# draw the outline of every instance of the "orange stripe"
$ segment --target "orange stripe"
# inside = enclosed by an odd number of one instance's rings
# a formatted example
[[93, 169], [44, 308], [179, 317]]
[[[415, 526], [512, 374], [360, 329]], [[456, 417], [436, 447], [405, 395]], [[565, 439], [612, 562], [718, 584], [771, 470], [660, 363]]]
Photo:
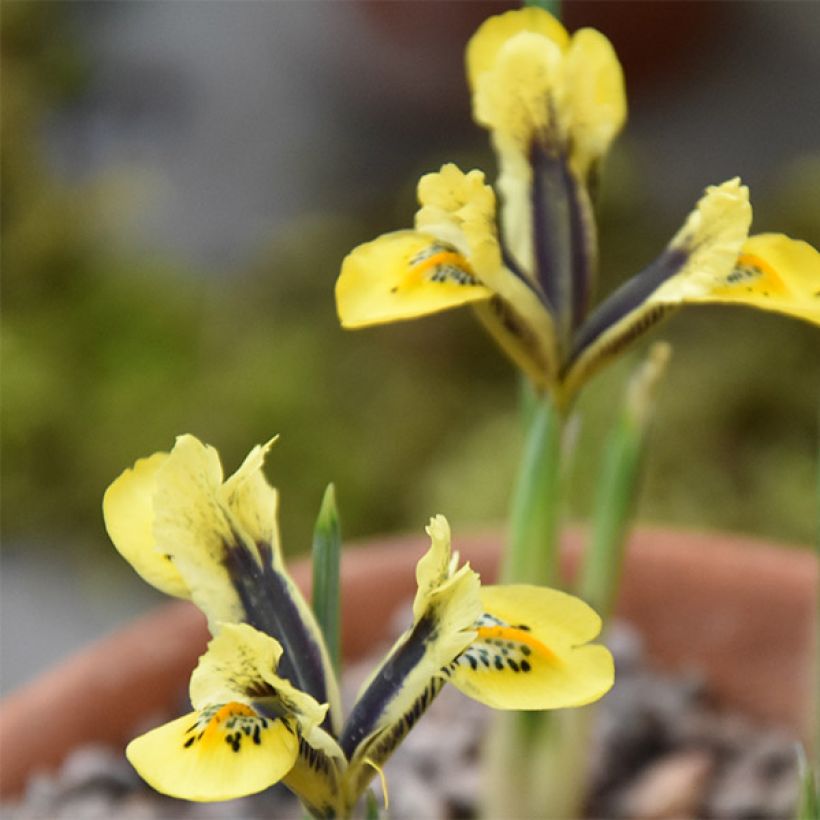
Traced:
[[416, 284], [422, 280], [424, 276], [430, 269], [442, 264], [453, 264], [460, 268], [469, 272], [469, 268], [464, 257], [456, 252], [450, 251], [441, 251], [430, 256], [412, 265], [404, 278], [405, 284]]
[[202, 739], [203, 742], [215, 740], [221, 724], [230, 717], [239, 715], [249, 717], [257, 717], [256, 712], [250, 707], [245, 704], [237, 702], [230, 702], [221, 707], [210, 719], [204, 732]]
[[780, 283], [780, 280], [775, 270], [771, 265], [761, 258], [755, 255], [747, 253], [741, 253], [738, 258], [736, 264], [741, 267], [751, 267], [759, 269], [765, 276], [771, 277], [774, 283]]
[[550, 649], [543, 643], [533, 636], [530, 632], [512, 627], [502, 626], [479, 626], [477, 630], [479, 638], [490, 639], [499, 639], [511, 641], [526, 645], [549, 660], [556, 663], [560, 662], [560, 658]]

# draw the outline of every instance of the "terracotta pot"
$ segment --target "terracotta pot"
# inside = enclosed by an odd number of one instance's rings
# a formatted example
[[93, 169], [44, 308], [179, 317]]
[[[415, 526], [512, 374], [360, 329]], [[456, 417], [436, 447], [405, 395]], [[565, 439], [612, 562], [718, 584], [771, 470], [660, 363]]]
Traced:
[[[652, 663], [664, 670], [696, 669], [703, 673], [713, 697], [759, 718], [778, 722], [805, 736], [810, 705], [814, 610], [818, 581], [817, 563], [811, 551], [789, 550], [746, 538], [642, 529], [632, 537], [624, 574], [619, 613], [642, 631]], [[175, 601], [92, 645], [0, 703], [0, 794], [7, 798], [20, 790], [34, 771], [56, 767], [71, 749], [88, 742], [122, 746], [153, 716], [169, 716], [178, 707], [189, 675], [208, 639], [204, 618], [191, 604]], [[343, 561], [344, 651], [351, 660], [388, 634], [392, 612], [415, 593], [414, 566], [427, 544], [423, 537], [405, 537], [345, 550]], [[500, 538], [485, 534], [457, 538], [456, 546], [487, 581], [495, 576]], [[570, 576], [580, 553], [580, 531], [572, 531], [566, 539], [564, 570]], [[303, 560], [292, 567], [297, 581], [307, 591], [310, 570]]]

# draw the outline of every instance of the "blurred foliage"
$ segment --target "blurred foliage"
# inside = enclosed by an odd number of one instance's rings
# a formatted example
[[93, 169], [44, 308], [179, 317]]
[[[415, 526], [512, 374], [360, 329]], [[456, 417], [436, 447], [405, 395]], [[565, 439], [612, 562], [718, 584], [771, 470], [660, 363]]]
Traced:
[[[459, 528], [503, 519], [521, 445], [515, 375], [466, 310], [388, 328], [345, 334], [336, 322], [331, 292], [341, 258], [358, 241], [408, 223], [413, 209], [413, 180], [403, 191], [354, 216], [303, 214], [261, 249], [256, 264], [216, 279], [129, 248], [122, 227], [110, 221], [112, 189], [104, 178], [81, 184], [61, 178], [48, 164], [46, 114], [81, 91], [88, 68], [64, 36], [60, 4], [6, 3], [3, 9], [2, 141], [3, 315], [2, 519], [6, 543], [108, 549], [99, 511], [103, 488], [135, 458], [172, 445], [175, 434], [189, 431], [218, 447], [230, 472], [254, 443], [282, 433], [269, 461], [268, 475], [282, 492], [281, 514], [286, 547], [291, 553], [309, 549], [312, 523], [327, 481], [335, 481], [347, 537], [422, 527], [431, 514], [444, 511]], [[685, 311], [660, 331], [674, 346], [672, 365], [660, 393], [660, 409], [641, 516], [696, 527], [722, 527], [807, 543], [812, 535], [818, 363], [816, 330], [775, 317], [714, 308]], [[602, 293], [648, 262], [678, 226], [655, 218], [628, 144], [613, 160], [602, 206], [602, 258], [607, 261]], [[597, 378], [581, 402], [582, 430], [574, 474], [573, 515], [587, 516], [613, 395], [619, 395], [628, 361]], [[766, 192], [755, 191], [756, 225], [790, 232], [817, 243], [818, 165], [789, 168], [765, 211]], [[486, 154], [475, 163], [492, 169]]]

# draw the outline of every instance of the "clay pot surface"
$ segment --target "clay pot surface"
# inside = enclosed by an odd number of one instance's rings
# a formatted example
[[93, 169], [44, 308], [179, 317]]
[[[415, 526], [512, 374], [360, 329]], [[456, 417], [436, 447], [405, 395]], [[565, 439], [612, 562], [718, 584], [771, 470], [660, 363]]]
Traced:
[[[618, 613], [640, 629], [653, 665], [668, 671], [695, 671], [703, 675], [714, 698], [758, 718], [778, 723], [806, 736], [810, 704], [814, 613], [818, 582], [817, 560], [809, 550], [786, 549], [749, 538], [642, 528], [630, 540]], [[122, 746], [154, 717], [166, 718], [180, 708], [189, 676], [209, 639], [204, 616], [188, 602], [174, 602], [163, 606], [82, 651], [4, 699], [0, 705], [0, 795], [8, 798], [21, 790], [32, 773], [56, 767], [73, 748], [90, 742]], [[390, 635], [392, 614], [415, 593], [415, 564], [428, 545], [423, 536], [392, 538], [346, 549], [342, 559], [344, 655], [353, 660]], [[455, 546], [488, 583], [495, 577], [501, 540], [496, 533], [456, 537]], [[563, 571], [571, 578], [581, 550], [582, 531], [571, 529], [565, 540]], [[308, 561], [300, 560], [291, 569], [298, 584], [309, 596], [310, 576]]]

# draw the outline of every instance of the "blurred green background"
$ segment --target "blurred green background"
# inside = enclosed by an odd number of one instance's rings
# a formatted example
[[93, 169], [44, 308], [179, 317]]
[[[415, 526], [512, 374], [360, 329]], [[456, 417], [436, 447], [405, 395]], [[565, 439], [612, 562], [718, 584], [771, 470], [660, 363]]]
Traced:
[[[116, 101], [119, 130], [140, 129], [153, 139], [142, 109], [166, 93], [173, 116], [191, 116], [190, 136], [208, 136], [195, 114], [210, 86], [176, 92], [159, 74], [133, 73], [140, 108], [128, 109], [118, 91], [124, 59], [135, 54], [133, 32], [168, 14], [204, 27], [217, 39], [226, 4], [76, 4], [4, 2], [2, 25], [2, 269], [2, 506], [3, 550], [80, 555], [105, 575], [117, 560], [101, 526], [100, 503], [105, 486], [137, 457], [172, 446], [174, 435], [189, 431], [218, 447], [230, 472], [253, 444], [280, 433], [267, 472], [282, 493], [281, 518], [287, 551], [305, 551], [325, 482], [336, 482], [345, 533], [350, 538], [422, 528], [431, 513], [445, 512], [459, 531], [503, 520], [521, 444], [515, 374], [467, 311], [356, 333], [339, 330], [331, 294], [341, 259], [355, 244], [411, 222], [417, 176], [447, 161], [484, 168], [492, 178], [495, 166], [483, 132], [471, 127], [461, 64], [463, 46], [474, 24], [503, 4], [242, 4], [231, 6], [233, 18], [264, 15], [276, 31], [303, 14], [295, 35], [323, 68], [300, 88], [300, 72], [272, 47], [264, 53], [292, 92], [269, 128], [241, 114], [231, 135], [211, 156], [192, 147], [198, 185], [242, 160], [249, 134], [276, 135], [281, 124], [311, 109], [306, 134], [324, 133], [330, 154], [292, 136], [286, 145], [271, 137], [257, 167], [268, 197], [255, 213], [253, 237], [240, 232], [254, 203], [233, 210], [230, 191], [203, 188], [154, 215], [155, 202], [175, 181], [94, 130]], [[665, 18], [640, 3], [616, 4], [632, 31], [601, 3], [569, 4], [570, 24], [596, 22], [623, 51], [633, 115], [606, 168], [601, 206], [602, 294], [650, 261], [676, 229], [704, 187], [739, 173], [751, 183], [756, 230], [782, 230], [820, 246], [820, 155], [817, 150], [816, 50], [787, 37], [819, 21], [815, 4], [668, 4]], [[673, 343], [673, 360], [662, 390], [640, 519], [698, 528], [724, 528], [803, 544], [812, 540], [816, 519], [818, 337], [816, 329], [772, 315], [707, 307], [683, 311], [652, 336]], [[581, 402], [581, 435], [573, 485], [572, 517], [583, 518], [590, 509], [601, 443], [633, 357], [596, 378]], [[203, 233], [237, 223], [239, 234], [222, 239], [223, 256], [176, 241], [196, 217], [199, 202], [209, 221]], [[353, 18], [359, 40], [322, 52], [331, 35], [311, 28], [323, 15]], [[756, 38], [770, 38], [775, 17], [792, 62], [759, 65]], [[278, 166], [286, 162], [303, 191], [277, 190]], [[785, 93], [750, 88], [763, 73]], [[235, 89], [249, 107], [266, 89]], [[104, 38], [113, 26], [118, 32], [123, 49]]]

